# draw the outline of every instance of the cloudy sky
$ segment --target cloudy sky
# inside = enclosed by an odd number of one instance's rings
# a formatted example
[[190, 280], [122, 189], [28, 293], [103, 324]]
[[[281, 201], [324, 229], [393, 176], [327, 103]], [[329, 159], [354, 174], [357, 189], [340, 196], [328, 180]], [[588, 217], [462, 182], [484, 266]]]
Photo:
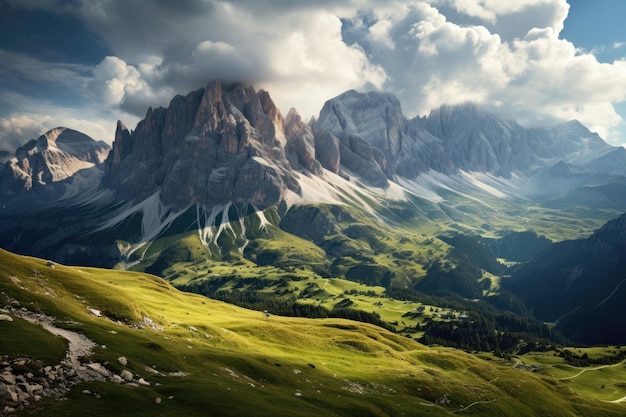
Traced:
[[324, 101], [349, 89], [390, 91], [398, 96], [406, 116], [424, 115], [440, 105], [472, 101], [530, 127], [577, 119], [613, 144], [626, 144], [626, 27], [621, 20], [626, 13], [624, 0], [406, 0], [152, 0], [0, 0], [0, 149], [11, 149], [55, 126], [68, 126], [110, 143], [119, 118], [132, 128], [151, 106], [166, 106], [172, 97], [202, 87], [211, 79], [246, 82], [267, 90], [284, 113], [294, 106], [306, 118], [317, 115]]

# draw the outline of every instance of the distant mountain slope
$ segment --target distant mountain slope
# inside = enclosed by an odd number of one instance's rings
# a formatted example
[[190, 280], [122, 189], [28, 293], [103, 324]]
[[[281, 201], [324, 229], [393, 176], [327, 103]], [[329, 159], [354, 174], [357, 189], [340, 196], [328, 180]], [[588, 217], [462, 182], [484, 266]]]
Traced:
[[110, 148], [107, 144], [101, 141], [96, 141], [82, 133], [65, 127], [60, 127], [51, 130], [17, 149], [14, 156], [8, 160], [0, 170], [0, 194], [6, 199], [16, 196], [33, 196], [44, 197], [51, 200], [68, 197], [98, 187], [103, 173], [103, 163], [107, 156]]
[[[434, 172], [457, 178], [462, 172], [483, 174], [494, 192], [513, 197], [528, 196], [546, 198], [565, 195], [573, 189], [605, 183], [615, 176], [626, 176], [626, 150], [609, 145], [576, 120], [545, 128], [525, 128], [512, 121], [501, 119], [471, 104], [448, 106], [433, 110], [429, 116], [410, 120], [403, 115], [399, 101], [393, 95], [377, 92], [361, 93], [351, 90], [327, 101], [311, 125], [304, 124], [294, 109], [283, 118], [266, 91], [256, 92], [252, 86], [214, 82], [203, 89], [173, 99], [168, 109], [152, 109], [131, 134], [123, 125], [118, 127], [114, 148], [108, 162], [104, 185], [115, 190], [119, 198], [138, 201], [160, 191], [160, 199], [165, 205], [180, 208], [197, 202], [206, 207], [232, 202], [266, 207], [288, 198], [290, 193], [302, 196], [304, 183], [297, 173], [301, 172], [310, 177], [324, 178], [323, 169], [366, 185], [388, 188], [390, 183], [400, 183], [412, 191], [415, 182], [421, 188]], [[317, 193], [312, 202], [329, 201]]]
[[[398, 100], [392, 95], [373, 92], [364, 94], [349, 91], [326, 102], [317, 120], [313, 126], [315, 131], [327, 131], [339, 138], [346, 149], [356, 153], [371, 164], [382, 174], [393, 180], [395, 175], [410, 179], [431, 170], [453, 175], [459, 171], [487, 173], [508, 179], [514, 174], [528, 176], [561, 162], [584, 167], [586, 173], [626, 174], [626, 154], [608, 144], [577, 121], [573, 121], [546, 128], [525, 128], [513, 121], [505, 120], [483, 111], [473, 104], [446, 106], [433, 110], [427, 117], [408, 120], [402, 113]], [[350, 168], [359, 173], [359, 168]]]
[[554, 244], [523, 266], [508, 279], [502, 281], [502, 285], [519, 296], [528, 307], [532, 309], [537, 317], [545, 321], [558, 323], [558, 328], [567, 336], [582, 343], [594, 344], [599, 343], [626, 343], [626, 317], [623, 313], [623, 308], [626, 303], [626, 233], [626, 214], [608, 223], [587, 239], [567, 241]]

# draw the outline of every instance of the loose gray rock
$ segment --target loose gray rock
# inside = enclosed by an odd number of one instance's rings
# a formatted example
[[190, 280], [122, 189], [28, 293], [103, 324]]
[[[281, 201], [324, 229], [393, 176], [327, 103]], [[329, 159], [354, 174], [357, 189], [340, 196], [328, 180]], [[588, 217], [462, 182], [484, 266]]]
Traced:
[[132, 381], [133, 379], [133, 375], [127, 370], [122, 370], [121, 374], [120, 372], [120, 377], [124, 380], [128, 382]]

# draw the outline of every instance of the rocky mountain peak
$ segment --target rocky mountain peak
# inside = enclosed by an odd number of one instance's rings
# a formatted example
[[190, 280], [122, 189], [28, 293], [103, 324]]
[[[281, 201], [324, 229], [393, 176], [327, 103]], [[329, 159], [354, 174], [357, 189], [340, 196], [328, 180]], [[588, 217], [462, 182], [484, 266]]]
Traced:
[[333, 144], [331, 137], [339, 140], [340, 162], [346, 169], [355, 173], [374, 186], [384, 187], [398, 175], [408, 178], [413, 178], [430, 168], [439, 169], [442, 165], [443, 154], [439, 139], [433, 137], [420, 125], [412, 121], [408, 121], [402, 113], [400, 103], [396, 97], [390, 94], [377, 92], [361, 93], [351, 90], [326, 102], [321, 111], [318, 119], [312, 124], [317, 135], [320, 135], [320, 145], [327, 147]]
[[178, 209], [197, 203], [207, 207], [234, 202], [241, 204], [252, 204], [263, 207], [276, 203], [286, 196], [288, 190], [298, 192], [298, 187], [283, 145], [287, 143], [283, 118], [267, 92], [261, 91], [257, 93], [253, 87], [241, 84], [228, 85], [215, 81], [185, 97], [177, 96], [170, 103], [169, 107], [150, 110], [132, 133], [118, 126], [114, 148], [120, 147], [108, 158], [105, 186], [114, 189], [120, 198], [127, 200], [144, 199], [158, 192], [162, 203]]
[[395, 153], [399, 152], [399, 131], [403, 129], [406, 120], [403, 116], [399, 100], [392, 94], [376, 92], [360, 93], [350, 90], [325, 103], [315, 126], [317, 130], [325, 130], [336, 135], [344, 133], [361, 137], [372, 145], [380, 149]]
[[298, 112], [293, 107], [287, 115], [284, 128], [286, 140], [285, 152], [292, 167], [297, 170], [304, 168], [317, 176], [322, 174], [322, 166], [316, 158], [316, 147], [314, 134], [308, 124], [304, 123]]
[[[58, 127], [53, 129], [52, 129], [40, 136], [40, 139], [45, 140], [49, 142], [56, 142], [56, 141], [59, 137], [61, 135], [68, 130], [67, 128], [63, 127]], [[75, 132], [78, 133], [80, 132]]]
[[[7, 195], [19, 195], [32, 191], [36, 191], [40, 194], [57, 197], [61, 195], [76, 194], [86, 187], [92, 187], [98, 183], [102, 174], [102, 164], [110, 151], [110, 147], [102, 141], [96, 141], [83, 133], [64, 127], [57, 127], [30, 141], [16, 150], [14, 157], [7, 161], [0, 172], [0, 193]], [[70, 186], [79, 171], [82, 172], [82, 180], [76, 182], [81, 184], [74, 187]]]

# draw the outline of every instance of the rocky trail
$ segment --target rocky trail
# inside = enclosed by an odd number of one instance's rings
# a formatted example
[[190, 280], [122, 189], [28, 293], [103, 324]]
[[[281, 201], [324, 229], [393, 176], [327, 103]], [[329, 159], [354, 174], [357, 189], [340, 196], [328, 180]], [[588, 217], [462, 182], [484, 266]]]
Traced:
[[[30, 358], [10, 358], [6, 355], [0, 358], [0, 408], [0, 416], [11, 416], [18, 410], [28, 407], [34, 402], [40, 401], [44, 397], [60, 397], [64, 395], [74, 386], [83, 382], [98, 381], [107, 381], [131, 386], [150, 385], [148, 382], [125, 369], [118, 375], [108, 370], [105, 364], [94, 362], [82, 363], [81, 358], [89, 357], [97, 345], [83, 334], [54, 326], [54, 318], [43, 314], [31, 312], [24, 308], [12, 306], [2, 310], [12, 315], [41, 326], [52, 334], [62, 337], [68, 341], [68, 348], [65, 356], [58, 365], [50, 366], [45, 366], [39, 362]], [[117, 359], [123, 367], [129, 363], [124, 356]], [[85, 389], [84, 394], [98, 396], [98, 394]]]

